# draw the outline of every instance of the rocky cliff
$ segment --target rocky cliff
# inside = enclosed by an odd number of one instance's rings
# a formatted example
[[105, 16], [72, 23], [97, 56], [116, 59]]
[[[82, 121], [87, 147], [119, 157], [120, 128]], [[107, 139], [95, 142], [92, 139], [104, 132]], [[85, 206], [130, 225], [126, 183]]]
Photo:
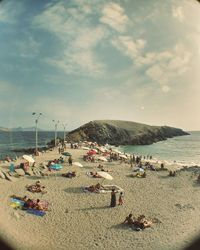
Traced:
[[96, 121], [92, 121], [70, 132], [67, 136], [67, 140], [74, 142], [83, 141], [87, 140], [88, 141], [96, 142], [100, 144], [105, 144], [107, 143], [113, 145], [146, 145], [150, 144], [170, 138], [176, 136], [188, 135], [188, 133], [180, 129], [167, 126], [153, 126], [132, 122], [128, 121], [108, 120], [98, 120]]

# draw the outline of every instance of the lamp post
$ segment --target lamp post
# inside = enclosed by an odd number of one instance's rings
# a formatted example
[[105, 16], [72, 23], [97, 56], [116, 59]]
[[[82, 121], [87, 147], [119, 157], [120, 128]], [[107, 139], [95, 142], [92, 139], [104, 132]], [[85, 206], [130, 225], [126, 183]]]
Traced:
[[64, 131], [63, 136], [63, 146], [65, 142], [65, 131], [67, 124], [63, 124]]
[[57, 128], [59, 121], [58, 119], [58, 121], [52, 120], [55, 124], [55, 136], [54, 140], [55, 142], [55, 148], [57, 145], [57, 141], [56, 143], [57, 135]]
[[35, 154], [37, 154], [38, 150], [38, 124], [39, 118], [42, 114], [43, 113], [38, 113], [34, 112], [31, 114], [36, 116], [35, 123]]

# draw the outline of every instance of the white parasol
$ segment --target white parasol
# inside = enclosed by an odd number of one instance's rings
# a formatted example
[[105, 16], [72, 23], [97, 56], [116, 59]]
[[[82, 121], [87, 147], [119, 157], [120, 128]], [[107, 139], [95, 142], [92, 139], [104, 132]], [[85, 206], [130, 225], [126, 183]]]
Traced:
[[83, 145], [82, 149], [85, 150], [90, 150], [90, 148], [88, 147], [84, 147]]
[[119, 157], [122, 158], [127, 159], [127, 156], [122, 154], [120, 154]]
[[98, 175], [105, 179], [109, 180], [113, 180], [113, 177], [109, 174], [108, 173], [103, 171], [101, 171], [97, 172]]
[[98, 159], [98, 160], [106, 162], [108, 161], [105, 157], [101, 156], [100, 156], [96, 158]]
[[34, 163], [35, 161], [32, 156], [26, 155], [24, 155], [21, 157], [30, 163]]
[[75, 166], [82, 167], [84, 166], [80, 163], [78, 162], [75, 162], [71, 163]]

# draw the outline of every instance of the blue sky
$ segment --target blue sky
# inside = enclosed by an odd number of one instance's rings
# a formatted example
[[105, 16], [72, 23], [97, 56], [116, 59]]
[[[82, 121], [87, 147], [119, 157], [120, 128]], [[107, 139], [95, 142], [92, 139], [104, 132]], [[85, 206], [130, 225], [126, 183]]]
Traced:
[[200, 59], [200, 6], [196, 1], [180, 0], [170, 0], [166, 1], [154, 0], [116, 0], [112, 1], [104, 0], [83, 0], [47, 1], [33, 0], [25, 1], [5, 0], [0, 3], [0, 115], [1, 119], [0, 126], [6, 127], [27, 126], [33, 126], [35, 122], [31, 112], [43, 113], [39, 121], [39, 127], [48, 129], [52, 129], [54, 125], [52, 119], [60, 121], [60, 129], [62, 128], [61, 124], [68, 124], [66, 129], [73, 129], [91, 120], [100, 119], [115, 119], [135, 121], [153, 125], [168, 125], [182, 128], [188, 130], [200, 130], [200, 117], [199, 113], [200, 99], [199, 67]]

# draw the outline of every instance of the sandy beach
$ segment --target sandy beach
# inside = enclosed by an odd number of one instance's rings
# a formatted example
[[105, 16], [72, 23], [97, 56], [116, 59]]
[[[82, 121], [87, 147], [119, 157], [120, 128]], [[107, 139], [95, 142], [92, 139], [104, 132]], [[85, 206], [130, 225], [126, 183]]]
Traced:
[[[87, 171], [98, 171], [98, 163], [83, 162], [82, 157], [86, 151], [79, 149], [67, 149], [72, 155], [74, 161], [81, 162], [84, 167], [80, 168], [73, 166], [68, 166], [68, 163], [61, 164], [65, 167], [61, 170], [44, 177], [26, 176], [18, 178], [16, 182], [0, 179], [0, 194], [1, 198], [0, 215], [0, 234], [6, 240], [16, 249], [24, 250], [27, 249], [68, 249], [72, 250], [79, 249], [140, 249], [146, 250], [155, 249], [181, 249], [189, 243], [193, 237], [199, 234], [200, 208], [200, 186], [195, 183], [196, 178], [192, 172], [183, 171], [178, 173], [176, 177], [169, 177], [167, 171], [147, 171], [147, 178], [130, 178], [131, 168], [129, 164], [120, 164], [119, 162], [103, 163], [104, 167], [109, 170], [114, 179], [110, 181], [105, 179], [103, 184], [115, 184], [124, 189], [124, 205], [111, 208], [109, 207], [110, 203], [110, 194], [84, 193], [81, 187], [102, 182], [102, 179], [89, 178], [86, 174]], [[37, 198], [48, 201], [50, 210], [42, 217], [29, 214], [21, 210], [16, 210], [10, 206], [10, 196], [14, 194], [20, 196], [26, 195], [31, 198]], [[156, 221], [151, 227], [139, 232], [132, 230], [126, 225], [121, 225], [125, 218], [131, 212], [135, 217], [143, 214], [148, 218]], [[47, 194], [31, 193], [26, 190], [25, 186], [33, 183], [38, 179], [46, 186]], [[58, 150], [48, 152], [36, 157], [36, 164], [57, 158], [59, 157]], [[75, 178], [70, 179], [62, 177], [61, 174], [72, 170], [76, 170], [77, 174]]]

